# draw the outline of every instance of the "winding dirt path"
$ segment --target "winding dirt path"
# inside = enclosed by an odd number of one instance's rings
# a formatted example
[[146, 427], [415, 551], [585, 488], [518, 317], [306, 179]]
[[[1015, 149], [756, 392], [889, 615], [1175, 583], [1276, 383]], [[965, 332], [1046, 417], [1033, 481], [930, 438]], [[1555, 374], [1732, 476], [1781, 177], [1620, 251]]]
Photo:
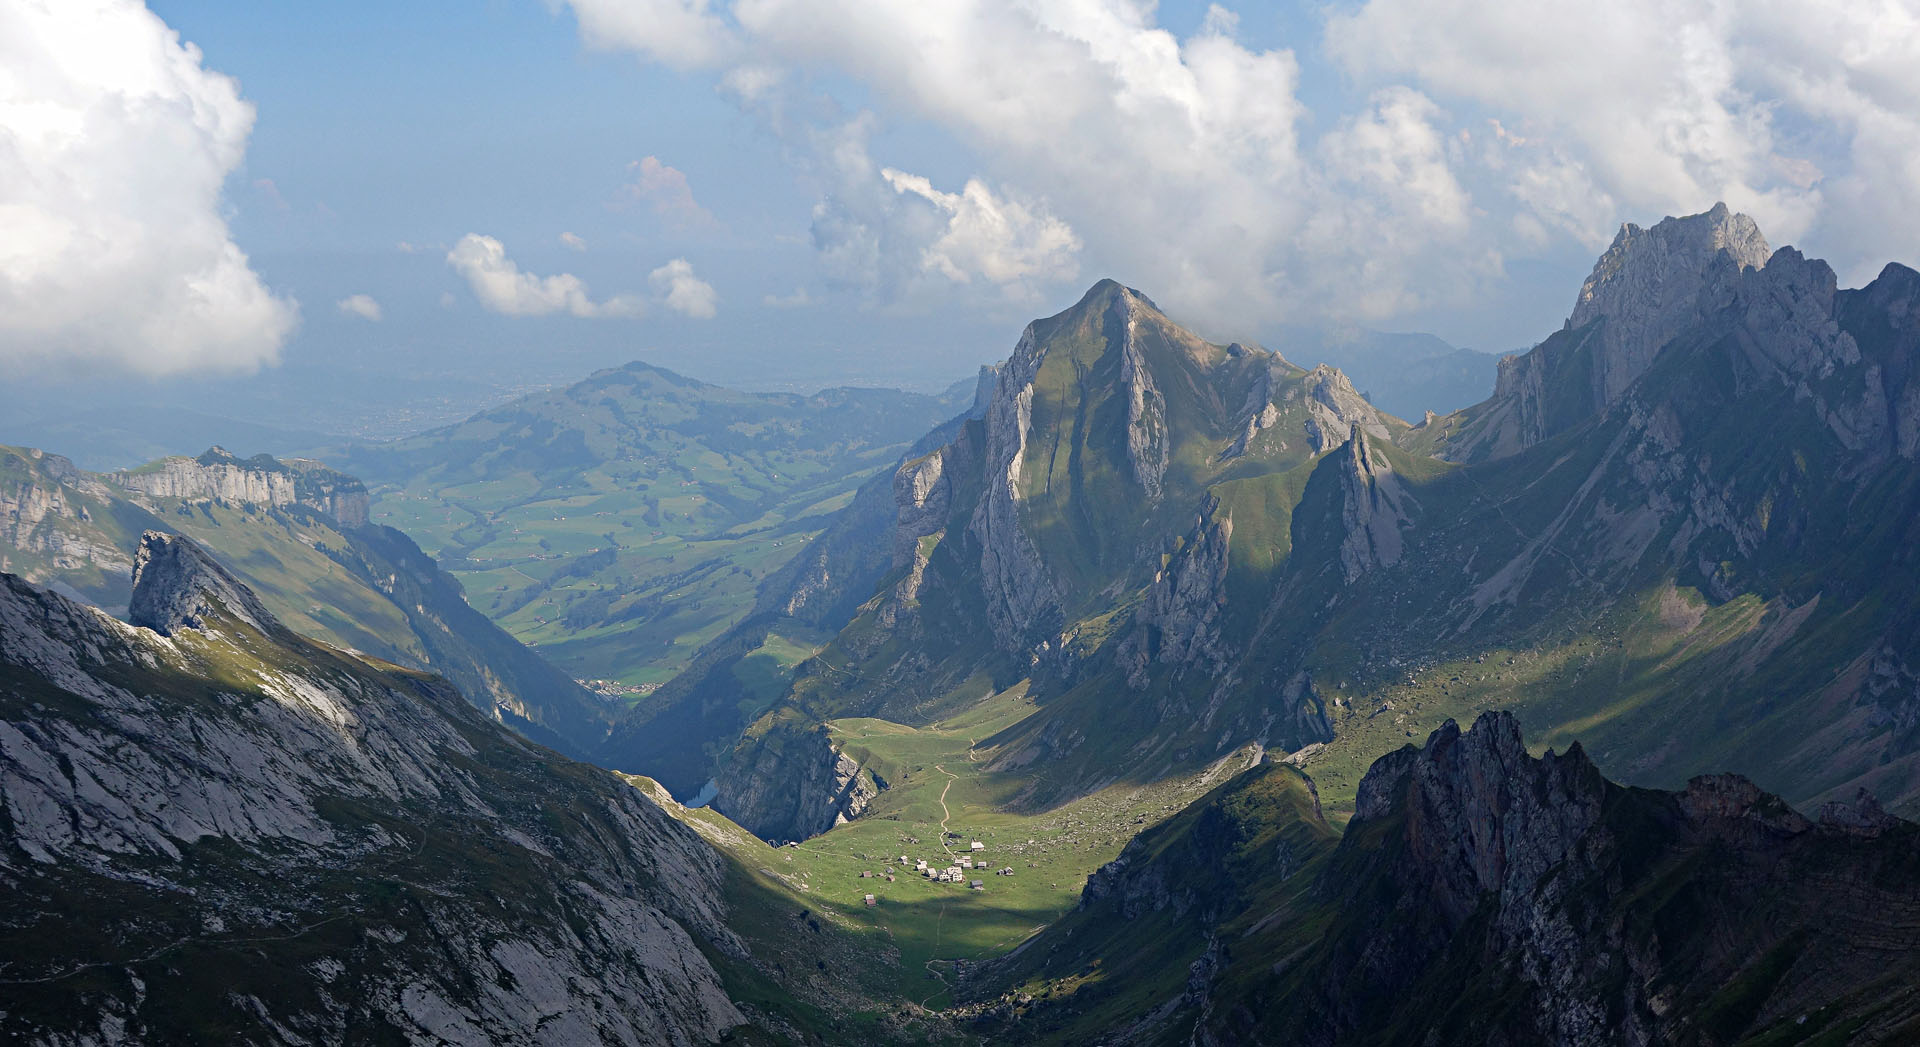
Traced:
[[950, 857], [954, 857], [953, 849], [947, 843], [948, 824], [951, 816], [950, 811], [946, 802], [946, 797], [952, 785], [957, 780], [959, 776], [945, 770], [941, 764], [935, 764], [934, 769], [948, 776], [950, 780], [943, 787], [939, 800], [943, 815], [940, 824], [940, 844]]

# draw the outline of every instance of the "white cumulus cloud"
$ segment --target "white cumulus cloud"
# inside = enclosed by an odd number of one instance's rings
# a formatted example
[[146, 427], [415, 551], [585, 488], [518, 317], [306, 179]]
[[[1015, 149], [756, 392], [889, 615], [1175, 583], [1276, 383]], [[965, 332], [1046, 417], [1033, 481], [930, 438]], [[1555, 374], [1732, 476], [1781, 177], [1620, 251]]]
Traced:
[[897, 193], [915, 195], [934, 205], [948, 219], [938, 238], [923, 250], [922, 266], [963, 284], [977, 276], [1002, 286], [1030, 280], [1068, 280], [1078, 275], [1076, 256], [1082, 244], [1071, 228], [1042, 209], [1010, 198], [996, 197], [980, 179], [969, 179], [959, 194], [937, 191], [929, 179], [887, 167], [880, 174]]
[[1808, 239], [1862, 279], [1886, 259], [1910, 258], [1920, 235], [1920, 49], [1920, 10], [1911, 2], [1861, 3], [1850, 0], [1732, 3], [1715, 0], [1624, 0], [1599, 6], [1567, 0], [1370, 0], [1331, 21], [1327, 49], [1357, 76], [1411, 80], [1442, 101], [1472, 102], [1500, 121], [1479, 159], [1528, 217], [1596, 246], [1606, 243], [1619, 222], [1701, 210], [1716, 199], [1754, 215], [1775, 243]]
[[696, 276], [690, 262], [685, 259], [675, 259], [649, 273], [649, 284], [662, 298], [666, 307], [689, 317], [706, 319], [716, 316], [718, 297], [714, 288]]
[[663, 163], [652, 155], [627, 165], [632, 179], [621, 187], [617, 198], [620, 204], [647, 203], [656, 214], [678, 227], [694, 228], [718, 224], [713, 215], [695, 199], [688, 179], [682, 171]]
[[[1380, 242], [1327, 243], [1336, 252], [1303, 265], [1300, 245], [1308, 220], [1328, 209], [1314, 194], [1373, 183], [1322, 174], [1301, 129], [1309, 115], [1297, 99], [1298, 64], [1291, 50], [1243, 47], [1233, 12], [1216, 6], [1185, 39], [1157, 24], [1153, 6], [1129, 0], [964, 0], [932, 5], [904, 5], [877, 0], [737, 0], [685, 6], [726, 43], [693, 64], [712, 71], [725, 91], [782, 138], [823, 189], [813, 222], [814, 242], [828, 276], [891, 299], [925, 290], [927, 275], [1000, 293], [1072, 281], [1090, 263], [1150, 289], [1163, 304], [1239, 326], [1322, 302], [1296, 275], [1340, 270], [1357, 280], [1373, 267]], [[970, 148], [984, 169], [953, 192], [867, 156], [873, 127], [880, 118], [929, 121]], [[858, 82], [881, 112], [819, 119], [822, 73]], [[569, 0], [584, 25], [621, 6], [618, 0]], [[590, 39], [652, 56], [663, 44], [602, 35]]]
[[[1369, 320], [1468, 301], [1504, 275], [1508, 259], [1603, 246], [1620, 222], [1702, 211], [1718, 199], [1755, 215], [1775, 242], [1802, 241], [1857, 279], [1887, 258], [1910, 258], [1920, 233], [1920, 18], [1912, 0], [1729, 3], [1725, 0], [1360, 0], [1328, 9], [1325, 32], [1266, 49], [1242, 42], [1240, 17], [1215, 3], [1186, 37], [1165, 28], [1150, 0], [957, 0], [936, 4], [851, 0], [568, 0], [588, 42], [703, 72], [774, 135], [821, 194], [813, 213], [814, 246], [827, 277], [889, 299], [927, 290], [930, 276], [997, 292], [993, 271], [1036, 285], [1072, 279], [1075, 266], [1124, 275], [1182, 313], [1237, 328], [1316, 315]], [[978, 172], [938, 186], [884, 173], [912, 165], [870, 155], [879, 125], [936, 127], [965, 150]], [[1302, 100], [1299, 51], [1356, 89], [1312, 92], [1335, 101], [1313, 113]]]
[[201, 53], [135, 0], [61, 0], [57, 3], [0, 3], [0, 359], [39, 364], [108, 363], [150, 375], [201, 369], [248, 370], [273, 362], [298, 319], [295, 303], [268, 290], [232, 238], [222, 212], [221, 186], [241, 161], [255, 115], [233, 80], [204, 67]]
[[459, 240], [445, 258], [451, 267], [466, 279], [476, 298], [489, 310], [508, 316], [536, 316], [564, 312], [581, 318], [639, 316], [644, 310], [643, 304], [633, 296], [621, 295], [600, 302], [591, 299], [586, 285], [579, 277], [565, 273], [543, 277], [521, 271], [509, 257], [499, 239], [471, 232]]
[[336, 303], [336, 308], [342, 313], [360, 317], [368, 321], [377, 322], [383, 318], [383, 310], [379, 302], [369, 295], [360, 292], [341, 299]]

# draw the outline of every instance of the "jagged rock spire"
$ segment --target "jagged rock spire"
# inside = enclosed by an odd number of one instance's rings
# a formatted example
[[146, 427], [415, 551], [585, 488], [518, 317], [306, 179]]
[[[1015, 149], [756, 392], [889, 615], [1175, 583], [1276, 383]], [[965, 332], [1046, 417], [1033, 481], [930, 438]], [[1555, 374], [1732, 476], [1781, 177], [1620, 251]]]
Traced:
[[1349, 583], [1375, 567], [1392, 565], [1400, 560], [1404, 545], [1402, 531], [1412, 525], [1413, 500], [1388, 460], [1371, 446], [1366, 428], [1358, 422], [1351, 424], [1348, 441], [1333, 453], [1338, 456], [1343, 497], [1342, 512], [1344, 533], [1340, 553], [1343, 575]]
[[256, 596], [197, 544], [186, 538], [151, 530], [144, 533], [135, 560], [129, 611], [130, 623], [170, 637], [181, 629], [206, 630], [211, 613], [224, 613], [268, 634], [284, 630]]

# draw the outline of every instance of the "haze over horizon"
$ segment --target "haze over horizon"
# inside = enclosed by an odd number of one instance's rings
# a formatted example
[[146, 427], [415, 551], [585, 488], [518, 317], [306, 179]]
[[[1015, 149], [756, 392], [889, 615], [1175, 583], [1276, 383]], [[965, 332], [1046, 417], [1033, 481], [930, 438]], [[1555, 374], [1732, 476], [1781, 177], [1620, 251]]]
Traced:
[[783, 0], [585, 0], [257, 9], [219, 0], [89, 0], [1, 7], [0, 127], [7, 131], [0, 196], [16, 235], [0, 252], [0, 356], [16, 417], [49, 418], [85, 405], [163, 406], [307, 430], [394, 433], [637, 358], [740, 388], [805, 390], [838, 383], [938, 389], [1005, 355], [1026, 320], [1058, 311], [1105, 275], [1140, 289], [1205, 336], [1285, 346], [1285, 331], [1323, 325], [1423, 332], [1494, 353], [1524, 349], [1557, 328], [1593, 258], [1619, 228], [1726, 203], [1757, 218], [1771, 239], [1832, 261], [1846, 286], [1862, 283], [1920, 236], [1920, 119], [1905, 68], [1920, 60], [1920, 28], [1897, 7], [1720, 8], [1714, 5], [1422, 5], [1380, 0], [1315, 9], [1185, 3], [961, 4], [930, 12], [856, 0], [803, 8]]

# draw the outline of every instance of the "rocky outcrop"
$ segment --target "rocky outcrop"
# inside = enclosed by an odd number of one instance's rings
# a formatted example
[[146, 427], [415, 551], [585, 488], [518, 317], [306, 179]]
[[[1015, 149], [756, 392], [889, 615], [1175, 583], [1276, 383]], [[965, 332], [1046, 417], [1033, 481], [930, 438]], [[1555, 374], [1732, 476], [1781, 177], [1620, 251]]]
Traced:
[[1372, 446], [1366, 431], [1357, 424], [1337, 453], [1341, 480], [1343, 534], [1339, 554], [1343, 576], [1349, 584], [1370, 570], [1399, 562], [1405, 545], [1403, 532], [1412, 526], [1417, 503], [1383, 453]]
[[950, 455], [960, 457], [957, 448], [950, 445], [901, 466], [894, 476], [893, 489], [897, 511], [892, 540], [893, 563], [896, 568], [912, 564], [920, 539], [944, 530], [951, 508], [953, 482], [945, 467]]
[[368, 524], [370, 500], [366, 487], [357, 479], [334, 471], [314, 461], [301, 459], [280, 460], [264, 454], [243, 461], [217, 445], [197, 458], [172, 457], [135, 470], [111, 475], [112, 482], [151, 499], [213, 500], [270, 507], [301, 506], [329, 515], [346, 527], [359, 527]]
[[132, 592], [129, 607], [129, 622], [169, 637], [182, 629], [207, 630], [222, 614], [265, 634], [285, 631], [257, 598], [202, 548], [188, 539], [150, 530], [143, 535], [134, 563]]
[[[1490, 712], [1464, 733], [1451, 721], [1433, 734], [1422, 749], [1404, 748], [1377, 761], [1362, 780], [1355, 799], [1354, 826], [1395, 813], [1406, 819], [1408, 853], [1428, 878], [1421, 889], [1421, 902], [1435, 904], [1444, 920], [1463, 923], [1488, 893], [1516, 903], [1525, 903], [1546, 871], [1565, 861], [1600, 818], [1604, 779], [1577, 746], [1566, 754], [1535, 760], [1526, 751], [1518, 724], [1510, 714]], [[1504, 907], [1499, 921], [1508, 932], [1525, 927], [1518, 905]]]
[[712, 806], [758, 837], [775, 842], [808, 839], [863, 814], [883, 787], [860, 764], [834, 746], [825, 728], [805, 729], [777, 726], [738, 748], [720, 778]]
[[1350, 380], [1339, 370], [1323, 364], [1309, 371], [1305, 379], [1305, 393], [1308, 416], [1303, 426], [1310, 445], [1315, 453], [1323, 453], [1346, 439], [1353, 427], [1358, 426], [1370, 435], [1386, 441], [1391, 436], [1378, 412], [1352, 385]]
[[1595, 348], [1592, 409], [1616, 403], [1632, 383], [1649, 368], [1655, 356], [1671, 339], [1702, 319], [1702, 293], [1732, 272], [1766, 267], [1772, 251], [1754, 220], [1719, 203], [1703, 214], [1665, 219], [1649, 229], [1625, 223], [1582, 286], [1566, 327], [1575, 329], [1601, 320], [1598, 344]]
[[257, 610], [257, 601], [185, 542], [157, 541], [142, 555], [143, 590], [170, 633], [127, 625], [8, 576], [0, 576], [0, 883], [9, 941], [34, 941], [33, 949], [9, 948], [0, 1037], [12, 1042], [344, 1041], [710, 1043], [745, 1020], [722, 987], [715, 960], [745, 957], [742, 943], [723, 925], [720, 855], [626, 784], [532, 746], [483, 719], [443, 680], [362, 662], [286, 634], [208, 632], [206, 608]]
[[[1738, 775], [1699, 776], [1678, 792], [1623, 788], [1605, 780], [1580, 748], [1532, 757], [1511, 714], [1486, 713], [1465, 733], [1450, 720], [1425, 741], [1379, 758], [1362, 779], [1355, 812], [1336, 844], [1299, 772], [1272, 763], [1249, 771], [1137, 838], [1086, 882], [1079, 910], [991, 969], [975, 992], [981, 1024], [1019, 1038], [1042, 1031], [1079, 1042], [1299, 1043], [1322, 1047], [1361, 1043], [1626, 1045], [1791, 1042], [1907, 1043], [1920, 1002], [1908, 988], [1920, 974], [1920, 901], [1910, 887], [1920, 868], [1920, 826], [1888, 816], [1869, 796], [1825, 807], [1816, 823]], [[1166, 966], [1144, 977], [1130, 961], [1141, 955], [1167, 956]], [[1162, 972], [1191, 960], [1191, 979], [1175, 988]]]
[[1220, 620], [1225, 608], [1225, 586], [1233, 527], [1231, 515], [1218, 515], [1218, 501], [1210, 497], [1203, 503], [1192, 528], [1155, 578], [1136, 618], [1136, 634], [1127, 640], [1119, 656], [1130, 686], [1139, 689], [1147, 685], [1150, 665], [1196, 666], [1208, 671], [1219, 671], [1228, 656], [1220, 642]]
[[[1512, 716], [1488, 712], [1466, 733], [1449, 721], [1419, 749], [1409, 747], [1378, 760], [1363, 781], [1346, 839], [1318, 888], [1331, 898], [1370, 890], [1393, 900], [1353, 938], [1336, 947], [1320, 990], [1328, 1006], [1366, 1024], [1337, 1000], [1405, 994], [1419, 981], [1444, 995], [1460, 974], [1433, 975], [1469, 952], [1492, 958], [1497, 970], [1474, 973], [1483, 991], [1518, 1004], [1507, 1016], [1456, 1021], [1453, 1035], [1502, 1042], [1661, 1044], [1698, 1025], [1722, 985], [1747, 984], [1758, 995], [1727, 1031], [1778, 1024], [1851, 994], [1859, 978], [1881, 972], [1854, 959], [1866, 933], [1884, 959], [1909, 964], [1920, 958], [1920, 905], [1885, 891], [1881, 860], [1913, 864], [1914, 826], [1885, 817], [1870, 800], [1834, 807], [1816, 824], [1738, 775], [1696, 777], [1681, 793], [1630, 795], [1605, 780], [1577, 745], [1560, 755], [1528, 756]], [[1642, 901], [1641, 891], [1654, 881], [1688, 909]], [[1867, 860], [1859, 848], [1883, 837], [1879, 857]], [[1755, 963], [1782, 964], [1756, 983]]]
[[[1222, 460], [1237, 458], [1247, 454], [1259, 434], [1279, 423], [1283, 413], [1275, 401], [1281, 370], [1291, 368], [1278, 354], [1267, 353], [1267, 366], [1256, 371], [1254, 380], [1249, 386], [1245, 402], [1237, 414], [1238, 431], [1234, 439], [1220, 456]], [[1236, 343], [1228, 347], [1229, 353], [1236, 355], [1254, 351]]]

